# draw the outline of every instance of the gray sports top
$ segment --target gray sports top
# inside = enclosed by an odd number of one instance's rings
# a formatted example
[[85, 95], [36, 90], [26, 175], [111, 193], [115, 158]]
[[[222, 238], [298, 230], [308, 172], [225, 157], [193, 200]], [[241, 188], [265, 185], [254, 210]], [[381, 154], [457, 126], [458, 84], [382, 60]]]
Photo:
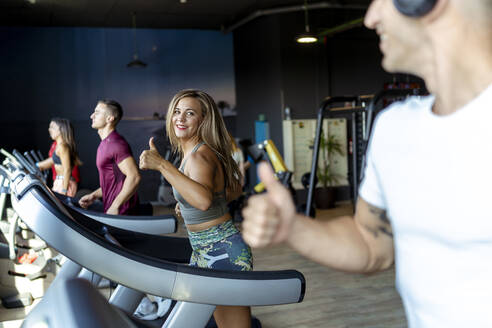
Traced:
[[[219, 192], [215, 192], [213, 196], [212, 204], [207, 210], [203, 211], [196, 208], [187, 203], [185, 199], [179, 194], [177, 190], [173, 187], [173, 194], [178, 203], [181, 212], [181, 216], [183, 217], [185, 224], [196, 224], [206, 222], [220, 217], [227, 213], [228, 211], [226, 199], [225, 190]], [[196, 144], [191, 153], [195, 153], [198, 149], [198, 148], [205, 143], [203, 142]], [[179, 170], [184, 173], [184, 168], [186, 164], [187, 158], [185, 158]]]

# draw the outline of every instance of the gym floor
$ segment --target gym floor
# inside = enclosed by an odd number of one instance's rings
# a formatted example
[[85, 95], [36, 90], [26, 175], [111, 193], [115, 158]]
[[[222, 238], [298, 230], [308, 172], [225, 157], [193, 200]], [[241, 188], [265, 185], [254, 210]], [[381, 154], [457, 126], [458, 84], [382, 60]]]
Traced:
[[[357, 274], [349, 274], [332, 270], [307, 260], [286, 246], [282, 245], [266, 249], [253, 250], [255, 270], [272, 270], [295, 269], [303, 273], [307, 282], [305, 297], [303, 303], [263, 307], [254, 307], [251, 312], [260, 320], [264, 328], [315, 327], [344, 328], [354, 327], [361, 328], [398, 328], [407, 326], [401, 300], [394, 287], [394, 268], [378, 273], [369, 275]], [[0, 328], [16, 328], [21, 326], [22, 320], [12, 320], [23, 317], [29, 309], [7, 310], [0, 306]], [[350, 203], [339, 203], [336, 208], [327, 210], [318, 210], [316, 220], [329, 220], [335, 217], [352, 213], [352, 207]], [[177, 235], [187, 235], [181, 223]]]

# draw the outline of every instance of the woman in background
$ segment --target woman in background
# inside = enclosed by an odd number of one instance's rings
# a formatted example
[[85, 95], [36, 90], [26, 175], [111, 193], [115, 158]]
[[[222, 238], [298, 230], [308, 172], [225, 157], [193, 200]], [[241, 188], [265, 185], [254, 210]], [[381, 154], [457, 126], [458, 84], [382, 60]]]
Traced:
[[72, 178], [72, 172], [76, 166], [80, 166], [81, 162], [78, 156], [74, 138], [73, 127], [69, 120], [61, 118], [53, 118], [50, 123], [48, 131], [52, 140], [57, 143], [50, 157], [35, 164], [42, 170], [46, 170], [54, 167], [55, 173], [53, 177], [53, 185], [52, 190], [56, 192], [70, 197], [74, 197], [77, 191], [77, 182], [73, 176]]
[[240, 173], [241, 173], [241, 177], [240, 181], [241, 187], [244, 187], [245, 177], [246, 170], [248, 169], [250, 165], [248, 161], [245, 162], [245, 161], [242, 149], [240, 148], [236, 142], [234, 137], [229, 133], [232, 149], [232, 156], [235, 161], [238, 165]]

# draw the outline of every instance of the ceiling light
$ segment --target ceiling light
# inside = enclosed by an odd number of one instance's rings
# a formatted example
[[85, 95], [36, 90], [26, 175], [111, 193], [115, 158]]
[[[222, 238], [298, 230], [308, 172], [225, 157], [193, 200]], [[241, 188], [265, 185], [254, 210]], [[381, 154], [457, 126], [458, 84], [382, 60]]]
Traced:
[[133, 60], [128, 63], [127, 66], [129, 68], [143, 68], [147, 66], [147, 64], [138, 59], [138, 55], [134, 53]]
[[311, 35], [301, 35], [297, 37], [296, 40], [299, 43], [313, 43], [318, 41], [318, 40], [315, 36]]
[[318, 38], [314, 35], [310, 33], [310, 29], [309, 24], [308, 17], [307, 0], [305, 0], [303, 5], [304, 9], [305, 17], [305, 32], [297, 37], [296, 40], [299, 43], [313, 43], [318, 41]]
[[138, 59], [138, 49], [136, 33], [136, 14], [137, 13], [133, 12], [132, 17], [132, 25], [134, 44], [134, 49], [133, 60], [128, 63], [127, 66], [129, 68], [144, 68], [148, 65], [142, 61]]

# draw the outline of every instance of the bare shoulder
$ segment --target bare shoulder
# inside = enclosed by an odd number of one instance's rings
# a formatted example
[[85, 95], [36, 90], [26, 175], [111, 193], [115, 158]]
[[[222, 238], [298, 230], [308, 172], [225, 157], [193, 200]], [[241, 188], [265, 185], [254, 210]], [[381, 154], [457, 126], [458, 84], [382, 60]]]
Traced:
[[217, 155], [215, 153], [208, 145], [204, 144], [194, 153], [190, 155], [188, 161], [194, 165], [203, 165], [208, 166], [215, 167], [218, 163]]
[[216, 174], [218, 166], [218, 161], [213, 151], [207, 146], [203, 145], [194, 153], [190, 154], [185, 169], [185, 173], [188, 177], [197, 182], [205, 186], [211, 191], [215, 190], [214, 186], [218, 185], [216, 180], [217, 176]]

